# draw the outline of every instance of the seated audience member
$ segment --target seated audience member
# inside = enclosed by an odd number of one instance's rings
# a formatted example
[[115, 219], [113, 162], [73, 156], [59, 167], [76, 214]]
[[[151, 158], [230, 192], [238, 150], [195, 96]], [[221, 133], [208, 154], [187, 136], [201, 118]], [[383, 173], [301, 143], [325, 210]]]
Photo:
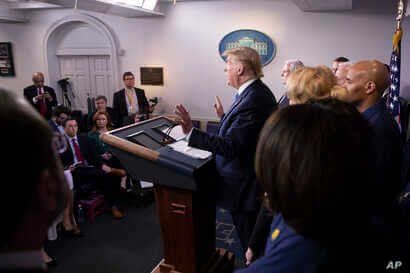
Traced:
[[351, 61], [348, 58], [344, 57], [338, 57], [334, 59], [332, 63], [332, 71], [335, 75], [338, 69], [340, 64], [345, 63]]
[[[367, 123], [352, 105], [333, 99], [326, 99], [321, 101], [290, 106], [275, 113], [266, 122], [259, 139], [255, 162], [258, 179], [266, 193], [269, 206], [275, 215], [271, 225], [264, 256], [252, 263], [249, 267], [237, 272], [270, 272], [382, 272], [386, 265], [379, 258], [381, 254], [377, 240], [370, 235], [370, 206], [373, 196], [368, 194], [370, 179], [371, 167], [369, 163], [371, 131]], [[364, 196], [368, 202], [363, 202]]]
[[65, 133], [63, 125], [65, 121], [68, 117], [69, 116], [71, 111], [66, 107], [61, 105], [54, 108], [52, 117], [48, 122], [50, 126], [54, 132], [59, 133], [63, 135]]
[[111, 174], [121, 177], [126, 177], [126, 172], [122, 167], [118, 159], [114, 157], [107, 145], [102, 141], [100, 139], [100, 135], [107, 132], [112, 129], [109, 125], [110, 123], [110, 117], [107, 112], [96, 112], [93, 117], [92, 130], [88, 134], [91, 144], [95, 146], [95, 149], [99, 157], [101, 162], [104, 162], [107, 166], [111, 168]]
[[110, 120], [109, 128], [117, 128], [118, 126], [118, 116], [116, 112], [112, 107], [107, 106], [107, 98], [104, 96], [100, 95], [95, 98], [95, 105], [96, 109], [92, 114], [88, 116], [88, 128], [92, 129], [93, 123], [93, 118], [96, 112], [107, 112], [109, 116]]
[[52, 107], [57, 106], [57, 100], [55, 92], [53, 88], [44, 85], [44, 75], [40, 72], [35, 72], [32, 77], [33, 85], [24, 88], [24, 96], [28, 101], [40, 114], [42, 116], [47, 120], [51, 118], [52, 114]]
[[[287, 80], [288, 96], [290, 100], [290, 104], [296, 104], [305, 103], [309, 100], [316, 99], [330, 98], [332, 92], [341, 88], [335, 85], [336, 83], [336, 79], [330, 69], [325, 66], [319, 66], [317, 67], [302, 67], [291, 73]], [[245, 254], [246, 264], [249, 264], [263, 254], [265, 247], [267, 237], [269, 232], [269, 228], [272, 221], [272, 213], [264, 205], [259, 212], [256, 224], [251, 237], [248, 248]]]
[[132, 72], [125, 72], [123, 75], [123, 79], [125, 87], [114, 94], [113, 101], [113, 107], [115, 111], [118, 115], [119, 126], [122, 126], [134, 123], [135, 121], [134, 119], [136, 114], [143, 115], [148, 115], [150, 111], [150, 107], [147, 98], [146, 98], [144, 90], [135, 87], [135, 80], [134, 76]]
[[108, 165], [101, 161], [93, 146], [90, 142], [87, 136], [77, 135], [78, 131], [78, 126], [76, 120], [72, 118], [68, 118], [66, 121], [64, 126], [68, 144], [67, 149], [64, 153], [60, 154], [63, 164], [66, 169], [70, 169], [72, 173], [74, 182], [75, 191], [81, 194], [86, 194], [97, 188], [102, 190], [103, 193], [111, 208], [114, 218], [119, 219], [123, 217], [123, 213], [118, 209], [118, 203], [120, 188], [120, 181], [117, 176], [112, 175], [112, 170]]
[[0, 130], [2, 134], [1, 150], [7, 155], [7, 160], [2, 160], [2, 181], [7, 182], [2, 184], [1, 196], [0, 201], [3, 221], [0, 227], [0, 272], [46, 272], [46, 266], [42, 258], [42, 247], [47, 234], [47, 230], [53, 221], [61, 212], [65, 203], [64, 199], [66, 186], [60, 161], [53, 147], [53, 135], [46, 121], [24, 100], [5, 90], [0, 90]]
[[[288, 78], [290, 74], [300, 68], [303, 68], [304, 66], [303, 62], [299, 60], [286, 60], [281, 71], [281, 77], [283, 86], [284, 85], [286, 85], [287, 78]], [[289, 105], [289, 101], [286, 91], [285, 94], [278, 100], [279, 108], [281, 108], [285, 107]]]

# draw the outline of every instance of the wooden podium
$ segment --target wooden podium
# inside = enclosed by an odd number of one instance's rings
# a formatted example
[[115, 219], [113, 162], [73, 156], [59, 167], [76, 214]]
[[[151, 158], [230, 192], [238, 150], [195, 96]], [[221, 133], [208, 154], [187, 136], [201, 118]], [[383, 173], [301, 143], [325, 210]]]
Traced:
[[228, 273], [233, 271], [234, 255], [226, 250], [215, 248], [215, 204], [213, 191], [214, 187], [215, 175], [214, 165], [211, 157], [204, 159], [194, 158], [174, 150], [167, 145], [176, 141], [170, 137], [166, 133], [173, 129], [173, 122], [165, 117], [162, 116], [115, 130], [101, 136], [101, 139], [111, 147], [113, 152], [119, 159], [128, 172], [133, 178], [153, 182], [155, 186], [155, 195], [158, 215], [161, 228], [164, 250], [164, 258], [152, 272], [159, 273], [205, 273], [209, 272]]

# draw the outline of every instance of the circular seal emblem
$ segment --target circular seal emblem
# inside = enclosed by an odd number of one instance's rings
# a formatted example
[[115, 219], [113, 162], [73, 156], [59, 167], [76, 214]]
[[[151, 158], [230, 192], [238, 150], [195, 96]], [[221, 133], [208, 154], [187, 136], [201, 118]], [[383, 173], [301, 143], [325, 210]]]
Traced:
[[259, 31], [253, 30], [246, 29], [242, 30], [237, 30], [230, 33], [223, 37], [219, 44], [219, 53], [223, 60], [226, 61], [226, 58], [221, 55], [226, 51], [233, 48], [242, 47], [250, 47], [254, 49], [259, 53], [261, 60], [262, 65], [265, 66], [270, 63], [273, 59], [276, 53], [276, 46], [270, 37]]

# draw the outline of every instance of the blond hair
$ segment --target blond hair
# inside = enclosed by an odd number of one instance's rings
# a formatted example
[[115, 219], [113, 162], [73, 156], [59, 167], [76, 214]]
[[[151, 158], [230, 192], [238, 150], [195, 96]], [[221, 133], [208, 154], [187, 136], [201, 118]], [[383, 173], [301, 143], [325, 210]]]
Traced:
[[336, 90], [342, 88], [336, 85], [337, 81], [331, 69], [325, 66], [319, 66], [315, 67], [305, 67], [298, 69], [290, 74], [287, 80], [287, 89], [289, 99], [294, 103], [304, 103], [311, 99], [320, 99], [327, 98], [331, 96], [333, 91], [336, 92]]
[[245, 73], [252, 74], [257, 78], [260, 78], [264, 76], [262, 71], [262, 67], [260, 59], [260, 57], [257, 51], [249, 47], [237, 47], [239, 48], [235, 48], [227, 50], [223, 53], [224, 58], [225, 57], [229, 56], [233, 56], [237, 59], [236, 60], [242, 63], [245, 69]]

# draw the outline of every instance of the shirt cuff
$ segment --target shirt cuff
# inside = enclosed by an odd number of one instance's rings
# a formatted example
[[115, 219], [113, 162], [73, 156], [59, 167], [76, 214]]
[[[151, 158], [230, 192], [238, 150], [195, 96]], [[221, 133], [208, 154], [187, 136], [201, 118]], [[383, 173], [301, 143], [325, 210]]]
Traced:
[[34, 105], [35, 104], [39, 101], [35, 98], [37, 97], [33, 97], [32, 102], [33, 100]]

